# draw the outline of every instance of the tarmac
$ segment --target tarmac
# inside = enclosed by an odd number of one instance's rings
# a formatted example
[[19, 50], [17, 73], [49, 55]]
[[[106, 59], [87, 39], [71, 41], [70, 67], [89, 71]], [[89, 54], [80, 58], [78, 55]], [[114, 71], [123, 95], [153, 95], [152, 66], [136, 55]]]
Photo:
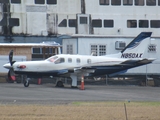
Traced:
[[160, 88], [158, 87], [153, 87], [127, 86], [117, 86], [97, 85], [85, 85], [85, 90], [80, 90], [80, 85], [79, 87], [74, 89], [69, 86], [71, 85], [67, 85], [66, 84], [64, 88], [58, 88], [53, 84], [48, 84], [38, 85], [32, 84], [27, 88], [22, 85], [24, 84], [10, 83], [0, 83], [0, 104], [66, 104], [77, 101], [128, 101], [160, 101]]

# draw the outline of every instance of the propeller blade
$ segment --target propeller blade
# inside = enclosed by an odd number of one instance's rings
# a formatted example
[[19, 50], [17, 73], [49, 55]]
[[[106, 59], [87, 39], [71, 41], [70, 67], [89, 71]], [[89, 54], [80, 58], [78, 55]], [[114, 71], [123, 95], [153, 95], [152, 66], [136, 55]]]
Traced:
[[12, 67], [13, 63], [12, 61], [13, 59], [13, 50], [11, 50], [9, 54], [9, 61]]
[[16, 80], [15, 74], [13, 68], [11, 68], [8, 73], [8, 78], [9, 78], [14, 81]]

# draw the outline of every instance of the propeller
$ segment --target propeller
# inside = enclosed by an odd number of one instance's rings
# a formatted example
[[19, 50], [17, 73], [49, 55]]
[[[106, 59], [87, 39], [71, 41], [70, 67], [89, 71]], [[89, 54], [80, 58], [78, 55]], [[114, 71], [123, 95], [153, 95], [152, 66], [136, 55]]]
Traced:
[[11, 66], [8, 73], [8, 78], [9, 78], [13, 81], [15, 81], [16, 80], [14, 71], [13, 67], [13, 63], [14, 65], [15, 61], [13, 61], [13, 50], [11, 50], [9, 54], [9, 58], [10, 66]]
[[12, 63], [13, 57], [13, 50], [11, 50], [9, 54], [9, 60], [11, 67], [13, 65], [13, 61]]

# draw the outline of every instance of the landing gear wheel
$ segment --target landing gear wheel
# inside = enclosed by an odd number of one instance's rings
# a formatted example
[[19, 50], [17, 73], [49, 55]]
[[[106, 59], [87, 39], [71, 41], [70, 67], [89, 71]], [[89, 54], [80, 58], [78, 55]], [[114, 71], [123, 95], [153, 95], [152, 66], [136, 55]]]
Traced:
[[62, 81], [58, 81], [56, 85], [56, 87], [64, 87], [63, 82]]
[[25, 81], [24, 83], [24, 87], [29, 87], [29, 81]]

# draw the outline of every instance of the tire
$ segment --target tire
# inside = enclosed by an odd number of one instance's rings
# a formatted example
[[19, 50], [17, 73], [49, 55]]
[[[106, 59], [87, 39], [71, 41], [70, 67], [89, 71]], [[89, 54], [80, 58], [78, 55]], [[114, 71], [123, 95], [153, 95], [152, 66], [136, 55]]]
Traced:
[[29, 81], [25, 81], [24, 83], [24, 87], [29, 87]]
[[63, 82], [62, 81], [58, 81], [56, 85], [56, 87], [64, 87]]

